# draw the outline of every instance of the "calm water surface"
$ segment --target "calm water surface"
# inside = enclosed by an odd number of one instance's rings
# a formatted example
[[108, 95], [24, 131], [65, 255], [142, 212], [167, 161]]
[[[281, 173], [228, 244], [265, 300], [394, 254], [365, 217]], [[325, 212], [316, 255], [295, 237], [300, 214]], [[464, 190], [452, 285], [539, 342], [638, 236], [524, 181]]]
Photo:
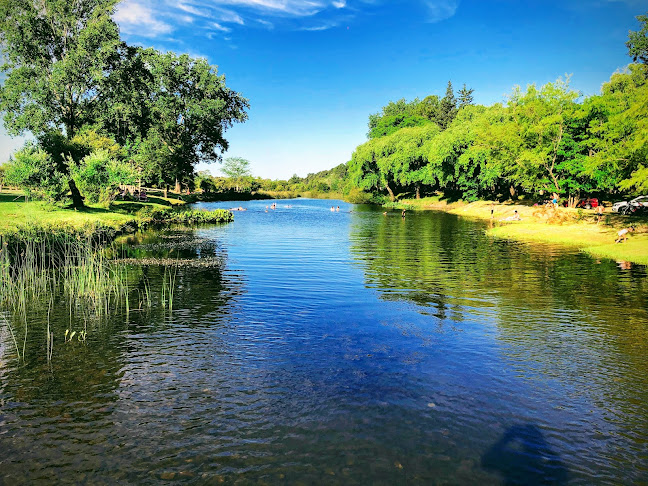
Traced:
[[494, 240], [484, 235], [485, 224], [440, 213], [390, 214], [337, 201], [289, 200], [266, 212], [266, 201], [201, 205], [206, 208], [244, 206], [233, 224], [135, 235], [127, 239], [126, 256], [191, 260], [176, 271], [173, 311], [157, 306], [165, 268], [154, 265], [131, 268], [141, 291], [147, 281], [156, 303], [150, 311], [116, 311], [110, 320], [90, 324], [89, 342], [64, 344], [62, 333], [73, 324], [65, 308], [53, 308], [51, 319], [57, 340], [51, 365], [47, 365], [42, 322], [34, 322], [25, 364], [17, 362], [7, 326], [0, 327], [0, 484], [156, 484], [166, 481], [212, 484], [648, 484], [648, 282], [645, 267], [633, 267], [545, 245], [528, 245]]

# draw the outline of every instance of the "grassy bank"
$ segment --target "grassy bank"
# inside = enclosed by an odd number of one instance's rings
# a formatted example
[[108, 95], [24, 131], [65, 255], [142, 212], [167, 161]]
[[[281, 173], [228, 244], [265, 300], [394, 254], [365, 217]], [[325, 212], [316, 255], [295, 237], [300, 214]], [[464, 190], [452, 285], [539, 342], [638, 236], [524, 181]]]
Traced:
[[147, 202], [117, 201], [107, 207], [90, 206], [78, 210], [60, 207], [40, 201], [25, 201], [21, 194], [17, 192], [6, 191], [0, 194], [0, 234], [7, 238], [16, 237], [27, 237], [31, 234], [51, 233], [56, 234], [79, 234], [84, 236], [103, 235], [108, 240], [120, 233], [125, 233], [154, 224], [190, 224], [232, 222], [233, 218], [232, 212], [226, 210], [206, 211], [182, 209], [184, 202], [174, 198], [150, 197]]
[[[487, 231], [491, 236], [521, 241], [552, 243], [575, 247], [596, 257], [648, 265], [648, 218], [622, 215], [610, 211], [611, 204], [607, 204], [600, 223], [595, 210], [585, 210], [559, 207], [555, 208], [510, 202], [504, 203], [481, 201], [470, 203], [460, 202], [449, 202], [438, 196], [428, 198], [405, 200], [390, 206], [396, 208], [405, 208], [411, 210], [437, 210], [468, 217], [492, 221], [494, 225]], [[630, 236], [626, 243], [616, 244], [617, 230], [633, 225], [637, 228]], [[513, 216], [517, 210], [522, 221], [507, 221], [506, 219]], [[494, 211], [491, 219], [491, 207]]]

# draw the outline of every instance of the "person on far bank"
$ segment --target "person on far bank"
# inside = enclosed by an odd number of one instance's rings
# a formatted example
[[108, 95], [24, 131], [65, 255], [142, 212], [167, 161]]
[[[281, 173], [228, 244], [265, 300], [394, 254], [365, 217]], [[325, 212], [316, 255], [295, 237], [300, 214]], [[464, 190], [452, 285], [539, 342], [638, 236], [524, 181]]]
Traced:
[[635, 231], [635, 227], [633, 226], [628, 227], [630, 228], [624, 228], [617, 232], [618, 237], [615, 241], [615, 243], [618, 243], [627, 241], [629, 232], [633, 232]]
[[597, 208], [597, 223], [598, 225], [601, 221], [603, 215], [604, 207], [602, 203], [600, 203]]

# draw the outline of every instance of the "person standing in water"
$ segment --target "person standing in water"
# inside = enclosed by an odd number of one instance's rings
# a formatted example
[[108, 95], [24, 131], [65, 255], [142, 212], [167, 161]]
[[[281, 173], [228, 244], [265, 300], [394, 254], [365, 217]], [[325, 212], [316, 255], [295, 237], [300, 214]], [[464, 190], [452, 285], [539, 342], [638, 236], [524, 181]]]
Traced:
[[404, 209], [403, 208], [402, 213], [401, 215], [404, 220], [405, 218], [406, 210]]

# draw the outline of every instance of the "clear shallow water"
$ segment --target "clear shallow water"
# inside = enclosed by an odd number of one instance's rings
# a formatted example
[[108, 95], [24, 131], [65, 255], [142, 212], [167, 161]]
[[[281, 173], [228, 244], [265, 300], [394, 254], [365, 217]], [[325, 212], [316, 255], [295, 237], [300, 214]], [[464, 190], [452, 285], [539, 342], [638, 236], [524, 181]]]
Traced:
[[[50, 371], [45, 361], [45, 340], [33, 339], [25, 366], [16, 362], [5, 327], [0, 330], [0, 484], [26, 484], [60, 482], [95, 484], [133, 483], [156, 484], [163, 480], [197, 483], [338, 484], [639, 484], [648, 482], [648, 281], [644, 267], [623, 268], [619, 264], [544, 245], [527, 245], [493, 240], [484, 235], [485, 224], [438, 213], [391, 214], [334, 201], [278, 201], [278, 209], [265, 211], [266, 201], [208, 204], [203, 207], [246, 206], [231, 225], [131, 236], [126, 256], [190, 258], [206, 264], [179, 268], [172, 314], [157, 306], [151, 311], [120, 314], [90, 333], [88, 344], [56, 345]], [[164, 272], [159, 266], [133, 270], [159, 289]], [[52, 319], [66, 329], [66, 309], [56, 309]], [[341, 212], [330, 212], [331, 204], [340, 205]]]

